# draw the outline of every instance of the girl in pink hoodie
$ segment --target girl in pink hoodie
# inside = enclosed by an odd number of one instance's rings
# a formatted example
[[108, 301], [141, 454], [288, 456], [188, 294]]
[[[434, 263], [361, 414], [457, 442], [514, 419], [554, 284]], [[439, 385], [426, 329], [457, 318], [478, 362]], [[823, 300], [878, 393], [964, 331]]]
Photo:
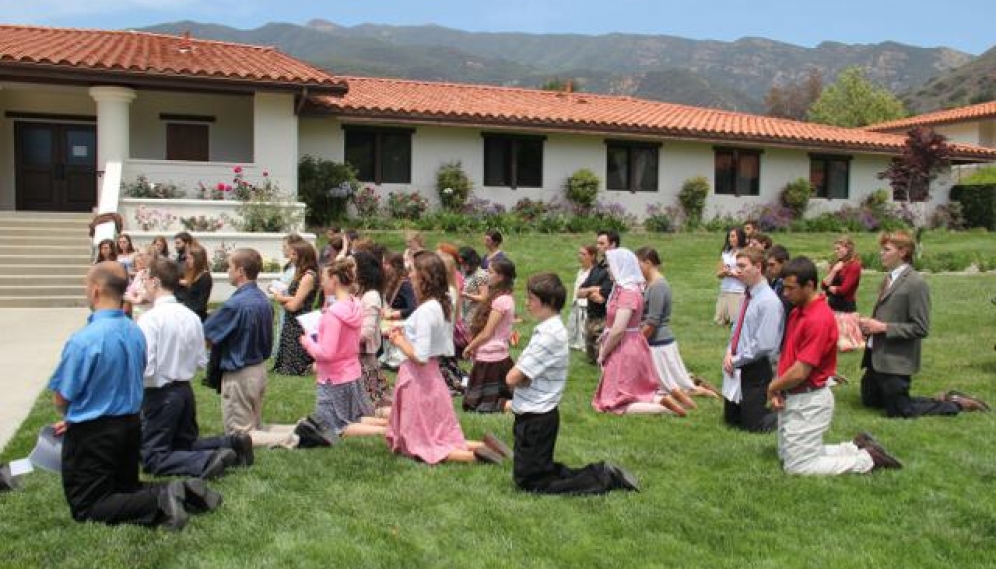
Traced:
[[300, 337], [301, 346], [316, 360], [316, 403], [314, 413], [307, 419], [327, 437], [337, 436], [382, 435], [386, 432], [385, 421], [373, 418], [373, 406], [361, 381], [362, 374], [359, 356], [360, 336], [363, 314], [361, 303], [350, 294], [355, 280], [353, 262], [347, 258], [335, 261], [326, 267], [322, 276], [322, 285], [326, 298], [334, 298], [336, 302], [324, 309], [319, 324], [317, 341], [305, 334]]

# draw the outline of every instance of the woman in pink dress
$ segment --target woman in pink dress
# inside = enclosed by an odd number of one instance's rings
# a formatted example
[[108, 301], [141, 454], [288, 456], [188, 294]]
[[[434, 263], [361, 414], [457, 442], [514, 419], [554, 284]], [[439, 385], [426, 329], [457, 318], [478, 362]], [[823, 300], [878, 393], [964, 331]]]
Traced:
[[451, 396], [440, 371], [439, 360], [440, 356], [453, 356], [453, 310], [448, 294], [447, 270], [440, 257], [431, 252], [419, 252], [414, 255], [411, 277], [419, 305], [402, 328], [392, 329], [390, 340], [406, 356], [398, 371], [386, 439], [392, 451], [432, 464], [448, 461], [501, 463], [507, 448], [494, 442], [490, 435], [484, 439], [492, 444], [466, 440], [455, 414]]
[[598, 361], [602, 369], [602, 374], [591, 405], [598, 411], [617, 414], [636, 413], [672, 413], [685, 417], [685, 411], [671, 396], [658, 393], [660, 380], [652, 360], [647, 339], [639, 332], [643, 309], [643, 289], [645, 282], [636, 256], [629, 249], [617, 248], [606, 252], [609, 270], [615, 285], [608, 301], [605, 332], [601, 339]]

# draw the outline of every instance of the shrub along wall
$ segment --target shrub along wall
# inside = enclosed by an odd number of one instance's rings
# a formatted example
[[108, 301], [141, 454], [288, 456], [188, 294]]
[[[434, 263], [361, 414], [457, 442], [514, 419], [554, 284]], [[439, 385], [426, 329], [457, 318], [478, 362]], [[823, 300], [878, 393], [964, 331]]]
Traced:
[[950, 200], [960, 202], [962, 206], [962, 213], [967, 227], [983, 227], [989, 230], [996, 230], [996, 184], [988, 184], [984, 185], [956, 185], [951, 188]]

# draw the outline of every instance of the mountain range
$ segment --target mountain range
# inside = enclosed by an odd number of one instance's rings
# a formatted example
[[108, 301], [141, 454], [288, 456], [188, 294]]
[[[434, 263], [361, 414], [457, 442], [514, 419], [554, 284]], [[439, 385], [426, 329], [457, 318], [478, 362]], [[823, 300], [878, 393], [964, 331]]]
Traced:
[[734, 41], [695, 40], [665, 35], [608, 34], [604, 35], [496, 33], [469, 32], [432, 25], [416, 26], [360, 25], [347, 28], [325, 20], [313, 20], [305, 25], [273, 23], [251, 30], [187, 21], [151, 26], [143, 31], [178, 34], [189, 31], [193, 37], [274, 46], [286, 53], [341, 75], [360, 75], [529, 87], [539, 87], [554, 80], [571, 80], [579, 90], [634, 96], [657, 100], [757, 113], [764, 113], [764, 98], [772, 86], [801, 80], [814, 68], [820, 70], [827, 85], [846, 67], [860, 66], [870, 80], [903, 97], [910, 110], [931, 110], [930, 105], [950, 105], [954, 100], [979, 96], [996, 85], [996, 79], [971, 92], [954, 93], [949, 82], [937, 79], [962, 74], [973, 79], [996, 67], [996, 49], [978, 58], [947, 47], [922, 48], [891, 42], [863, 45], [823, 42], [812, 49], [752, 36]]

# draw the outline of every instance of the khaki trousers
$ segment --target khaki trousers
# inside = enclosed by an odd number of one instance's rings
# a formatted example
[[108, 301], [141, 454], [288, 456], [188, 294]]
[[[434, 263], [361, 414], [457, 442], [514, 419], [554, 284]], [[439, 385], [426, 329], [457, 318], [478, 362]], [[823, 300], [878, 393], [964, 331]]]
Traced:
[[293, 434], [294, 426], [288, 425], [263, 425], [262, 414], [267, 381], [265, 362], [223, 374], [221, 388], [223, 421], [226, 434], [250, 434], [254, 446], [295, 448], [299, 438]]

